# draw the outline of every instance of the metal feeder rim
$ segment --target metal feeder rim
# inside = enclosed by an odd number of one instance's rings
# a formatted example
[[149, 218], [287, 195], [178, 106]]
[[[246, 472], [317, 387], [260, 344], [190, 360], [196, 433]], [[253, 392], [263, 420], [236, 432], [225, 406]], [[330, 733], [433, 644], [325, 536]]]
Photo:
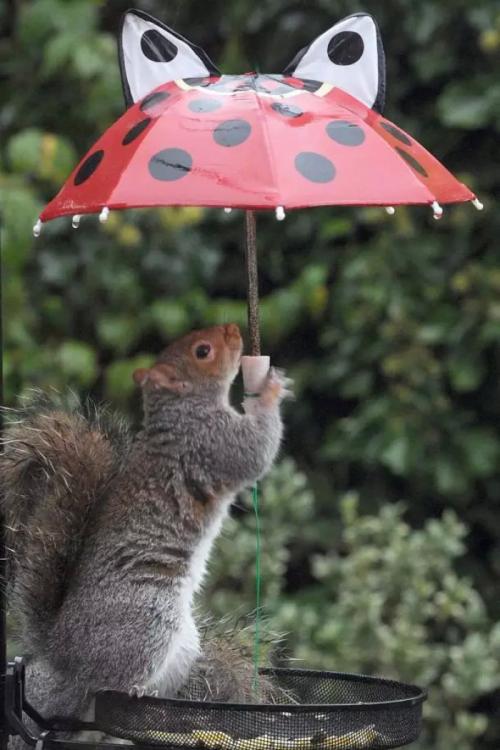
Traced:
[[[150, 696], [145, 696], [135, 700], [153, 702], [164, 705], [193, 708], [203, 707], [217, 711], [225, 711], [229, 709], [240, 709], [246, 711], [304, 713], [313, 711], [317, 712], [337, 710], [341, 711], [360, 710], [386, 710], [390, 708], [398, 708], [414, 706], [424, 702], [427, 698], [427, 692], [418, 686], [387, 678], [370, 676], [362, 674], [309, 669], [263, 668], [258, 671], [263, 675], [280, 675], [292, 674], [297, 676], [333, 678], [349, 681], [391, 686], [413, 691], [414, 695], [401, 698], [382, 701], [347, 703], [295, 704], [238, 703], [188, 700], [176, 698], [161, 698]], [[132, 700], [128, 694], [117, 691], [106, 690], [96, 692], [96, 701], [101, 694], [119, 696]]]

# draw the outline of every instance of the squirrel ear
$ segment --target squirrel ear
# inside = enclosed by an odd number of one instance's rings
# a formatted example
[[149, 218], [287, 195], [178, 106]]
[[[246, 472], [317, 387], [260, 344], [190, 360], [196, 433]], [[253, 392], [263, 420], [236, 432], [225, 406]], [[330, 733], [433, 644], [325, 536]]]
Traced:
[[178, 395], [183, 395], [190, 392], [193, 389], [190, 383], [179, 378], [176, 369], [171, 365], [159, 363], [154, 365], [149, 370], [146, 382], [150, 382], [156, 389], [162, 388]]
[[383, 110], [385, 95], [385, 57], [379, 29], [374, 19], [366, 13], [356, 13], [340, 21], [318, 37], [296, 55], [284, 71], [284, 75], [331, 84], [342, 89], [368, 106], [379, 112]]
[[174, 80], [195, 77], [220, 76], [220, 73], [204, 51], [147, 13], [136, 9], [127, 11], [123, 16], [119, 40], [119, 58], [123, 89], [127, 107], [144, 97], [160, 85]]
[[150, 370], [146, 368], [139, 368], [133, 372], [133, 377], [132, 375], [134, 381], [138, 386], [142, 387], [148, 382]]

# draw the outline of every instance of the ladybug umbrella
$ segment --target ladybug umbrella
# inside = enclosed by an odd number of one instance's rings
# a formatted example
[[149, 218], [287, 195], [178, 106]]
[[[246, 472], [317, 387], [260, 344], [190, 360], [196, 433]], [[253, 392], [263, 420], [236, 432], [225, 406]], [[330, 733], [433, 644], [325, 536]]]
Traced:
[[472, 201], [480, 208], [479, 200], [412, 137], [379, 114], [384, 104], [385, 80], [384, 53], [377, 25], [368, 14], [359, 13], [342, 20], [303, 49], [280, 75], [222, 75], [203, 51], [144, 12], [133, 10], [124, 15], [119, 46], [123, 86], [128, 109], [96, 142], [40, 216], [33, 232], [38, 235], [44, 222], [63, 215], [73, 215], [73, 226], [77, 228], [82, 214], [98, 212], [104, 222], [110, 210], [134, 207], [188, 205], [246, 209], [246, 242], [249, 285], [249, 330], [252, 355], [260, 354], [257, 303], [257, 278], [254, 209], [275, 209], [278, 220], [284, 218], [286, 209], [325, 205], [385, 206], [391, 214], [397, 204], [429, 204], [438, 219], [442, 213], [441, 203]]

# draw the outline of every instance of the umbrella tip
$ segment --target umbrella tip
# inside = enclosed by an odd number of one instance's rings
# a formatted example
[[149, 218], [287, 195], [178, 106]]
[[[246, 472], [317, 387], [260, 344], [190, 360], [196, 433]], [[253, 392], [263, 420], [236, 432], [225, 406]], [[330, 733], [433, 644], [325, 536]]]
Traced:
[[432, 201], [431, 207], [433, 211], [433, 215], [434, 219], [438, 220], [442, 218], [443, 213], [443, 209], [440, 204], [436, 201]]
[[232, 208], [230, 207], [226, 207], [225, 206], [224, 211], [226, 214], [230, 214], [232, 212]]
[[104, 206], [102, 209], [99, 216], [99, 221], [104, 224], [107, 220], [110, 212], [108, 207]]
[[35, 224], [34, 223], [33, 230], [33, 235], [36, 239], [40, 236], [42, 228], [42, 222], [39, 218]]
[[482, 211], [484, 209], [484, 205], [477, 197], [472, 200], [473, 207], [474, 206], [478, 211]]
[[393, 215], [395, 214], [395, 207], [393, 206], [386, 206], [385, 209], [388, 215]]
[[283, 206], [277, 206], [275, 210], [276, 220], [281, 221], [285, 219], [286, 213], [285, 215], [285, 210]]
[[72, 217], [72, 227], [73, 229], [77, 229], [78, 228], [80, 224], [81, 217], [82, 216], [77, 214]]

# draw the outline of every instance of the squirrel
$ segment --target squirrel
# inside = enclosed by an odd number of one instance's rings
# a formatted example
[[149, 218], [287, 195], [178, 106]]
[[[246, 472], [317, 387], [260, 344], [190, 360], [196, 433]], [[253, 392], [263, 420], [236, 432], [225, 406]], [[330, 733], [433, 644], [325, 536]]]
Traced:
[[[238, 325], [226, 324], [192, 332], [169, 345], [150, 368], [137, 369], [132, 377], [141, 390], [144, 414], [142, 428], [133, 437], [126, 426], [103, 411], [33, 407], [6, 428], [0, 466], [3, 483], [0, 502], [8, 527], [10, 604], [20, 623], [23, 644], [32, 655], [27, 667], [26, 698], [43, 716], [91, 717], [93, 693], [101, 689], [114, 689], [134, 695], [185, 696], [190, 678], [216, 672], [206, 661], [220, 659], [213, 644], [205, 649], [193, 616], [193, 598], [202, 583], [210, 550], [236, 494], [266, 474], [276, 457], [282, 437], [280, 403], [288, 394], [288, 380], [281, 371], [271, 368], [259, 395], [244, 398], [242, 414], [229, 405], [229, 389], [238, 372], [243, 345]], [[226, 687], [235, 681], [225, 673], [223, 685], [209, 691], [230, 700]]]

